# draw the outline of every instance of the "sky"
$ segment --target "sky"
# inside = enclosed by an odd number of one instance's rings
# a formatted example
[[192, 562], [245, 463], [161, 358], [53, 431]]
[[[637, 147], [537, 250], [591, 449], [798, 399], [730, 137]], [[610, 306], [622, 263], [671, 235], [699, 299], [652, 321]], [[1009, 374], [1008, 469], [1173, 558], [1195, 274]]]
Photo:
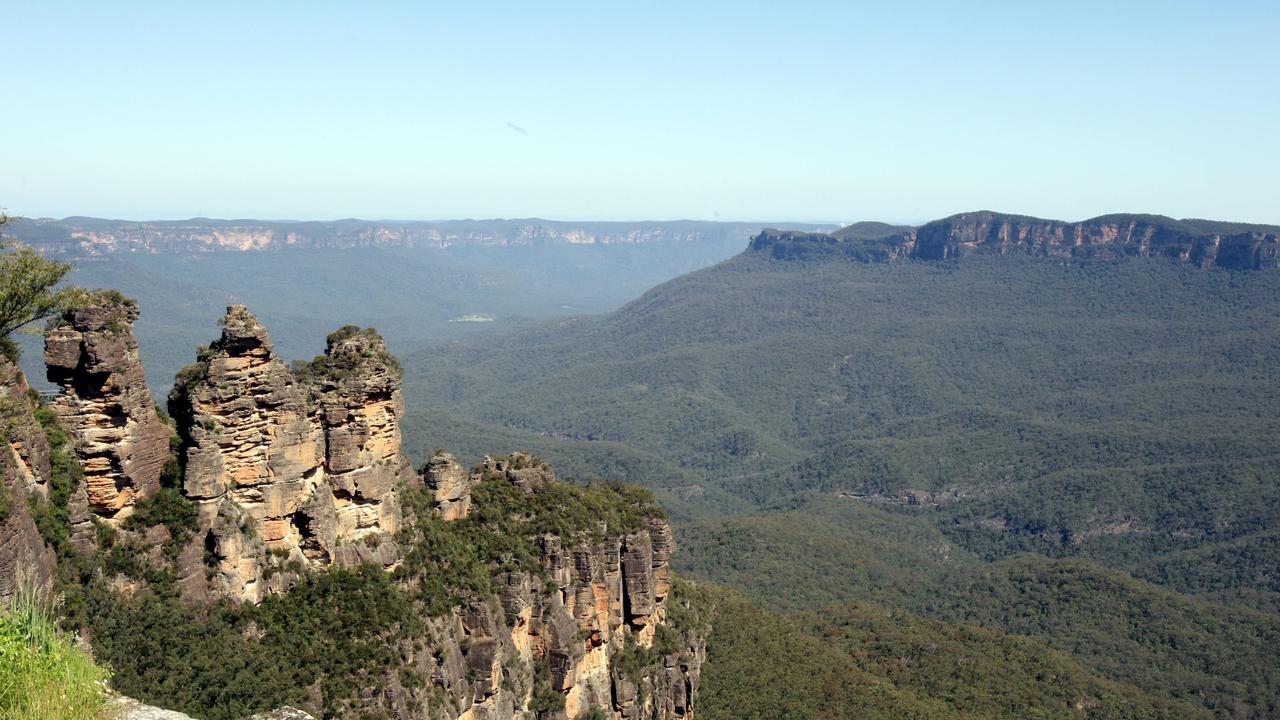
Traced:
[[1123, 211], [1280, 224], [1280, 1], [887, 2], [401, 3], [387, 2], [115, 3], [0, 0], [0, 206], [15, 215], [175, 219], [195, 216], [274, 219], [417, 219], [531, 217], [588, 220], [676, 219], [919, 222], [966, 210], [989, 209], [1070, 220]]

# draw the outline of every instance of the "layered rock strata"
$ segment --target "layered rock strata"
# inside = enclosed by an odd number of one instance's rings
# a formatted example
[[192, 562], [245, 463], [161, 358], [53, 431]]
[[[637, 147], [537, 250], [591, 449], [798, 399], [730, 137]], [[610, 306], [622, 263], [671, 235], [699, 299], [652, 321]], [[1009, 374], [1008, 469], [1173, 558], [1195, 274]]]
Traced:
[[45, 358], [48, 380], [61, 388], [50, 407], [73, 438], [74, 449], [84, 470], [84, 487], [89, 511], [114, 526], [130, 514], [137, 500], [155, 493], [160, 487], [161, 475], [170, 454], [171, 429], [161, 419], [146, 383], [131, 325], [138, 316], [137, 305], [115, 293], [97, 293], [86, 305], [67, 311], [45, 332]]
[[[667, 638], [658, 642], [658, 628], [666, 624], [670, 576], [666, 561], [674, 547], [668, 522], [654, 518], [644, 530], [565, 547], [561, 538], [547, 535], [541, 542], [542, 573], [508, 572], [498, 576], [499, 594], [493, 601], [468, 604], [443, 617], [429, 620], [431, 641], [426, 652], [406, 652], [404, 671], [385, 675], [381, 696], [368, 698], [359, 710], [405, 718], [459, 718], [465, 720], [533, 720], [537, 718], [581, 718], [596, 710], [605, 717], [623, 720], [677, 720], [694, 717], [693, 705], [705, 656], [704, 638], [693, 632], [666, 629]], [[549, 692], [562, 698], [563, 710], [539, 710], [533, 696]], [[424, 677], [432, 680], [427, 688], [404, 686], [402, 677]]]
[[45, 436], [34, 416], [26, 378], [14, 362], [0, 355], [0, 425], [4, 430], [6, 445], [0, 457], [0, 607], [16, 593], [20, 582], [45, 591], [51, 587], [55, 561], [52, 549], [45, 544], [29, 511], [28, 498], [47, 500], [50, 493], [50, 449]]
[[[667, 623], [667, 605], [672, 583], [669, 560], [676, 547], [669, 522], [653, 516], [637, 531], [622, 533], [606, 532], [597, 540], [543, 536], [539, 541], [542, 573], [509, 572], [498, 575], [498, 604], [472, 607], [443, 620], [437, 632], [449, 648], [417, 669], [447, 688], [451, 702], [447, 717], [509, 719], [530, 717], [528, 701], [533, 682], [529, 668], [543, 665], [551, 688], [564, 696], [564, 713], [555, 717], [577, 718], [594, 709], [609, 717], [629, 720], [691, 718], [701, 664], [705, 657], [703, 637], [668, 630], [667, 642], [658, 643], [658, 629]], [[422, 469], [433, 516], [454, 522], [468, 516], [472, 505], [471, 491], [482, 482], [509, 482], [530, 494], [557, 480], [549, 465], [521, 452], [502, 458], [487, 457], [468, 474], [451, 454], [439, 450]], [[655, 663], [638, 670], [617, 660], [629, 648], [641, 648]], [[414, 692], [405, 689], [392, 694], [400, 703], [384, 708], [393, 714], [407, 709]]]
[[830, 255], [845, 255], [862, 261], [887, 262], [907, 259], [940, 260], [975, 254], [1021, 255], [1073, 259], [1139, 257], [1160, 257], [1196, 266], [1246, 270], [1280, 267], [1280, 227], [1199, 220], [1179, 220], [1155, 215], [1108, 215], [1073, 223], [985, 211], [958, 214], [914, 228], [862, 222], [830, 234], [765, 230], [751, 240], [751, 250], [768, 252], [779, 259], [800, 259]]
[[[390, 567], [399, 559], [393, 536], [399, 526], [400, 512], [396, 486], [409, 464], [401, 452], [398, 418], [403, 411], [398, 370], [375, 333], [332, 340], [326, 354], [305, 368], [305, 384], [275, 355], [267, 330], [242, 304], [228, 307], [221, 336], [179, 375], [169, 402], [184, 444], [184, 492], [199, 508], [197, 539], [203, 544], [202, 563], [212, 574], [215, 593], [255, 602], [267, 592], [284, 590], [303, 568], [371, 561]], [[193, 567], [187, 567], [188, 590], [199, 583]]]

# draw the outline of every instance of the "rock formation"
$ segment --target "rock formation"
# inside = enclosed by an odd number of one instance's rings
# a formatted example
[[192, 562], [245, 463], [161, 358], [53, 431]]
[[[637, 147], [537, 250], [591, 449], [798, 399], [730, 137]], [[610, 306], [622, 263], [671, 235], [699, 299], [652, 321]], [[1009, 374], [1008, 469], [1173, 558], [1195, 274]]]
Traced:
[[1197, 266], [1245, 270], [1280, 267], [1280, 227], [1199, 220], [1180, 220], [1154, 215], [1109, 215], [1073, 223], [985, 211], [958, 214], [916, 228], [861, 222], [830, 234], [766, 230], [751, 240], [751, 250], [768, 252], [779, 259], [843, 255], [864, 261], [881, 262], [906, 259], [937, 260], [973, 254], [1021, 255], [1081, 259], [1092, 258], [1161, 257]]
[[242, 304], [228, 307], [221, 336], [176, 381], [169, 403], [185, 444], [184, 493], [199, 506], [199, 530], [205, 563], [214, 567], [216, 592], [240, 599], [257, 600], [266, 592], [286, 589], [303, 567], [373, 561], [389, 567], [399, 559], [393, 537], [401, 519], [396, 487], [409, 466], [401, 451], [398, 416], [403, 413], [399, 369], [375, 333], [362, 332], [331, 337], [327, 354], [304, 368], [304, 383], [275, 355], [266, 329]]
[[[404, 398], [400, 388], [401, 368], [376, 332], [347, 326], [329, 336], [325, 355], [311, 362], [304, 373], [316, 402], [325, 443], [325, 469], [337, 512], [337, 537], [356, 538], [370, 534], [394, 535], [402, 519], [396, 484], [414, 477], [411, 466], [401, 449], [400, 417], [404, 415]], [[379, 543], [376, 555], [361, 555], [362, 543], [339, 545], [338, 552], [346, 555], [339, 564], [353, 564], [367, 560], [379, 560], [386, 566], [396, 561], [393, 545]]]
[[[220, 337], [177, 377], [169, 400], [180, 443], [180, 487], [161, 488], [162, 471], [169, 456], [169, 431], [150, 401], [131, 330], [137, 307], [116, 295], [102, 293], [62, 317], [46, 334], [48, 374], [62, 389], [51, 407], [70, 438], [49, 443], [20, 370], [0, 359], [0, 409], [10, 446], [0, 476], [0, 598], [12, 593], [19, 572], [48, 587], [54, 572], [54, 554], [38, 531], [25, 499], [52, 497], [53, 458], [79, 457], [87, 476], [66, 497], [70, 545], [100, 559], [99, 550], [132, 555], [116, 565], [99, 565], [118, 592], [139, 593], [171, 576], [188, 602], [258, 601], [268, 594], [287, 592], [307, 570], [370, 564], [394, 571], [399, 588], [448, 586], [448, 557], [431, 554], [451, 543], [475, 548], [462, 591], [449, 587], [442, 607], [419, 597], [414, 627], [388, 630], [389, 660], [361, 671], [376, 688], [337, 698], [316, 696], [309, 708], [330, 716], [385, 716], [419, 720], [559, 720], [597, 713], [620, 720], [680, 720], [691, 718], [705, 650], [701, 630], [671, 627], [667, 610], [672, 583], [668, 560], [675, 547], [670, 526], [652, 501], [615, 488], [567, 489], [547, 464], [527, 454], [487, 458], [469, 472], [449, 453], [438, 452], [416, 477], [402, 450], [400, 423], [404, 413], [400, 367], [376, 332], [347, 326], [329, 336], [325, 355], [289, 368], [276, 355], [266, 328], [242, 305], [228, 307]], [[472, 512], [473, 504], [494, 499], [514, 517]], [[141, 717], [169, 717], [163, 710], [127, 703], [122, 708]], [[537, 523], [524, 517], [525, 504], [543, 514]], [[268, 717], [307, 717], [287, 707]], [[413, 493], [409, 514], [402, 510], [402, 491]], [[92, 517], [112, 525], [95, 529]]]
[[[499, 575], [497, 602], [476, 602], [429, 622], [435, 642], [430, 653], [411, 653], [407, 668], [434, 681], [428, 692], [402, 685], [397, 677], [388, 677], [385, 695], [371, 709], [373, 713], [406, 718], [433, 717], [504, 720], [535, 717], [530, 701], [534, 692], [548, 692], [562, 698], [563, 710], [549, 717], [579, 718], [595, 708], [609, 718], [667, 720], [691, 718], [705, 652], [701, 635], [664, 628], [665, 637], [659, 640], [659, 628], [666, 624], [670, 576], [667, 561], [674, 548], [667, 520], [654, 517], [640, 531], [618, 534], [607, 531], [600, 538], [545, 536], [540, 541], [541, 573], [511, 571]], [[431, 712], [413, 713], [415, 704], [425, 705]], [[622, 654], [631, 654], [631, 662], [619, 662]]]
[[0, 424], [4, 429], [6, 445], [0, 458], [0, 605], [14, 595], [20, 581], [29, 583], [38, 588], [48, 589], [51, 585], [55, 564], [54, 552], [45, 544], [28, 509], [28, 497], [34, 497], [47, 501], [50, 493], [50, 451], [48, 443], [33, 413], [26, 378], [13, 361], [0, 355]]
[[449, 521], [462, 519], [469, 514], [471, 506], [471, 491], [479, 478], [468, 473], [453, 455], [444, 451], [437, 451], [424, 468], [423, 477], [425, 486], [432, 495], [434, 503], [434, 512], [437, 516]]
[[483, 480], [501, 477], [528, 492], [540, 485], [557, 482], [557, 478], [550, 466], [528, 454], [517, 452], [502, 458], [486, 456], [480, 466], [469, 473], [460, 465], [455, 457], [446, 451], [438, 450], [423, 468], [423, 483], [433, 496], [434, 514], [446, 520], [460, 520], [470, 513], [472, 489]]
[[131, 325], [139, 314], [136, 304], [114, 292], [97, 292], [82, 306], [66, 311], [45, 334], [45, 358], [48, 379], [62, 389], [50, 406], [74, 440], [74, 449], [83, 467], [88, 508], [104, 521], [116, 525], [130, 514], [136, 501], [159, 490], [162, 471], [169, 458], [171, 429], [160, 419], [145, 379]]

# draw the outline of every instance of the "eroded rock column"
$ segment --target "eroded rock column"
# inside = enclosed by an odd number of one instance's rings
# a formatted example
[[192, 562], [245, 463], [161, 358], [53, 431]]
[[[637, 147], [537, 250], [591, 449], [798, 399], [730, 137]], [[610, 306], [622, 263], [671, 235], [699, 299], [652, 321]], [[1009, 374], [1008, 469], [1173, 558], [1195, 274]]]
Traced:
[[115, 293], [103, 291], [89, 298], [83, 306], [67, 311], [45, 334], [45, 359], [48, 379], [62, 389], [50, 406], [72, 437], [75, 450], [83, 466], [89, 510], [107, 522], [117, 524], [131, 513], [135, 502], [159, 490], [161, 474], [169, 456], [170, 428], [160, 419], [145, 379], [131, 325], [138, 316], [136, 303]]
[[400, 558], [392, 538], [399, 528], [402, 519], [397, 484], [412, 477], [412, 468], [402, 449], [400, 419], [405, 413], [400, 366], [376, 331], [347, 326], [329, 335], [325, 355], [311, 362], [303, 372], [314, 396], [325, 441], [325, 467], [336, 513], [338, 538], [353, 542], [339, 542], [337, 563], [347, 565], [371, 561], [390, 566]]
[[[241, 304], [228, 307], [221, 337], [200, 354], [199, 361], [179, 373], [169, 403], [185, 445], [184, 493], [199, 506], [199, 541], [204, 543], [204, 561], [215, 572], [214, 589], [238, 599], [257, 600], [262, 596], [268, 558], [282, 567], [312, 559], [327, 561], [336, 533], [332, 502], [316, 495], [323, 480], [323, 434], [310, 415], [306, 394], [284, 363], [275, 354], [266, 328]], [[308, 541], [316, 545], [310, 557], [302, 551]], [[271, 573], [283, 585], [288, 573]]]

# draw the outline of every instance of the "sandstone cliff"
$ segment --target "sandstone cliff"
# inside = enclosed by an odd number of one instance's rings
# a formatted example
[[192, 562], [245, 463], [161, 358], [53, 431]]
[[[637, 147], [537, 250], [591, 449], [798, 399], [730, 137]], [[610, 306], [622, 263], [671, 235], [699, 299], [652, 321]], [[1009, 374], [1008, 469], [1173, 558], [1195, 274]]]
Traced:
[[17, 238], [50, 254], [91, 256], [118, 253], [211, 252], [253, 252], [294, 248], [340, 250], [359, 248], [439, 248], [481, 246], [586, 245], [636, 245], [654, 243], [744, 243], [759, 227], [744, 223], [686, 221], [652, 222], [571, 222], [535, 219], [442, 221], [438, 222], [377, 222], [354, 220], [323, 222], [275, 222], [269, 221], [196, 219], [181, 221], [133, 222], [80, 217], [57, 220], [13, 218], [9, 230]]
[[53, 551], [42, 538], [29, 509], [28, 498], [47, 500], [51, 492], [50, 483], [51, 473], [49, 444], [34, 415], [26, 379], [15, 363], [5, 357], [0, 357], [0, 424], [4, 431], [6, 446], [0, 456], [0, 605], [13, 596], [20, 580], [42, 588], [51, 587], [55, 564]]
[[[220, 336], [179, 377], [170, 398], [170, 409], [177, 422], [184, 446], [183, 491], [199, 508], [198, 533], [205, 565], [213, 567], [215, 592], [241, 599], [258, 601], [265, 592], [285, 590], [302, 568], [366, 562], [392, 567], [399, 557], [392, 537], [401, 521], [396, 486], [409, 464], [401, 453], [398, 417], [403, 411], [398, 366], [391, 365], [380, 337], [363, 333], [331, 341], [321, 370], [307, 373], [314, 384], [303, 384], [274, 353], [267, 330], [243, 305], [229, 306]], [[199, 578], [187, 563], [188, 590], [199, 585]]]
[[983, 211], [956, 215], [914, 228], [863, 222], [829, 234], [765, 230], [751, 240], [751, 250], [767, 252], [780, 259], [843, 255], [865, 261], [882, 262], [906, 259], [935, 260], [974, 254], [1008, 254], [1064, 258], [1162, 257], [1196, 266], [1246, 270], [1280, 267], [1280, 227], [1199, 220], [1182, 220], [1150, 215], [1109, 215], [1073, 223]]
[[117, 293], [101, 292], [92, 294], [81, 306], [65, 312], [45, 333], [45, 358], [48, 379], [62, 389], [50, 406], [74, 440], [74, 448], [84, 471], [84, 487], [89, 508], [99, 518], [116, 525], [130, 514], [137, 501], [159, 490], [161, 474], [170, 455], [171, 430], [158, 416], [153, 399], [146, 383], [131, 325], [138, 316], [137, 306]]
[[[671, 578], [668, 561], [675, 547], [670, 525], [662, 516], [642, 510], [640, 518], [573, 517], [583, 509], [580, 498], [567, 491], [547, 465], [526, 454], [487, 458], [466, 474], [451, 455], [440, 451], [425, 465], [427, 508], [437, 522], [469, 522], [484, 526], [498, 504], [508, 508], [525, 507], [530, 518], [561, 513], [565, 522], [580, 529], [537, 535], [535, 566], [507, 570], [496, 576], [497, 596], [488, 602], [470, 604], [433, 622], [432, 631], [439, 644], [432, 656], [414, 655], [417, 671], [435, 679], [447, 691], [447, 717], [484, 718], [582, 717], [593, 711], [610, 718], [691, 718], [705, 651], [703, 636], [693, 628], [675, 628], [667, 621]], [[430, 697], [392, 680], [387, 703], [378, 705], [392, 716], [415, 717], [408, 709], [418, 702], [430, 704]], [[426, 518], [413, 527], [416, 532], [433, 533]], [[413, 579], [415, 562], [409, 559], [406, 572]], [[610, 498], [610, 490], [586, 490]], [[479, 519], [467, 512], [478, 504]], [[483, 493], [483, 500], [471, 497], [472, 491]]]

